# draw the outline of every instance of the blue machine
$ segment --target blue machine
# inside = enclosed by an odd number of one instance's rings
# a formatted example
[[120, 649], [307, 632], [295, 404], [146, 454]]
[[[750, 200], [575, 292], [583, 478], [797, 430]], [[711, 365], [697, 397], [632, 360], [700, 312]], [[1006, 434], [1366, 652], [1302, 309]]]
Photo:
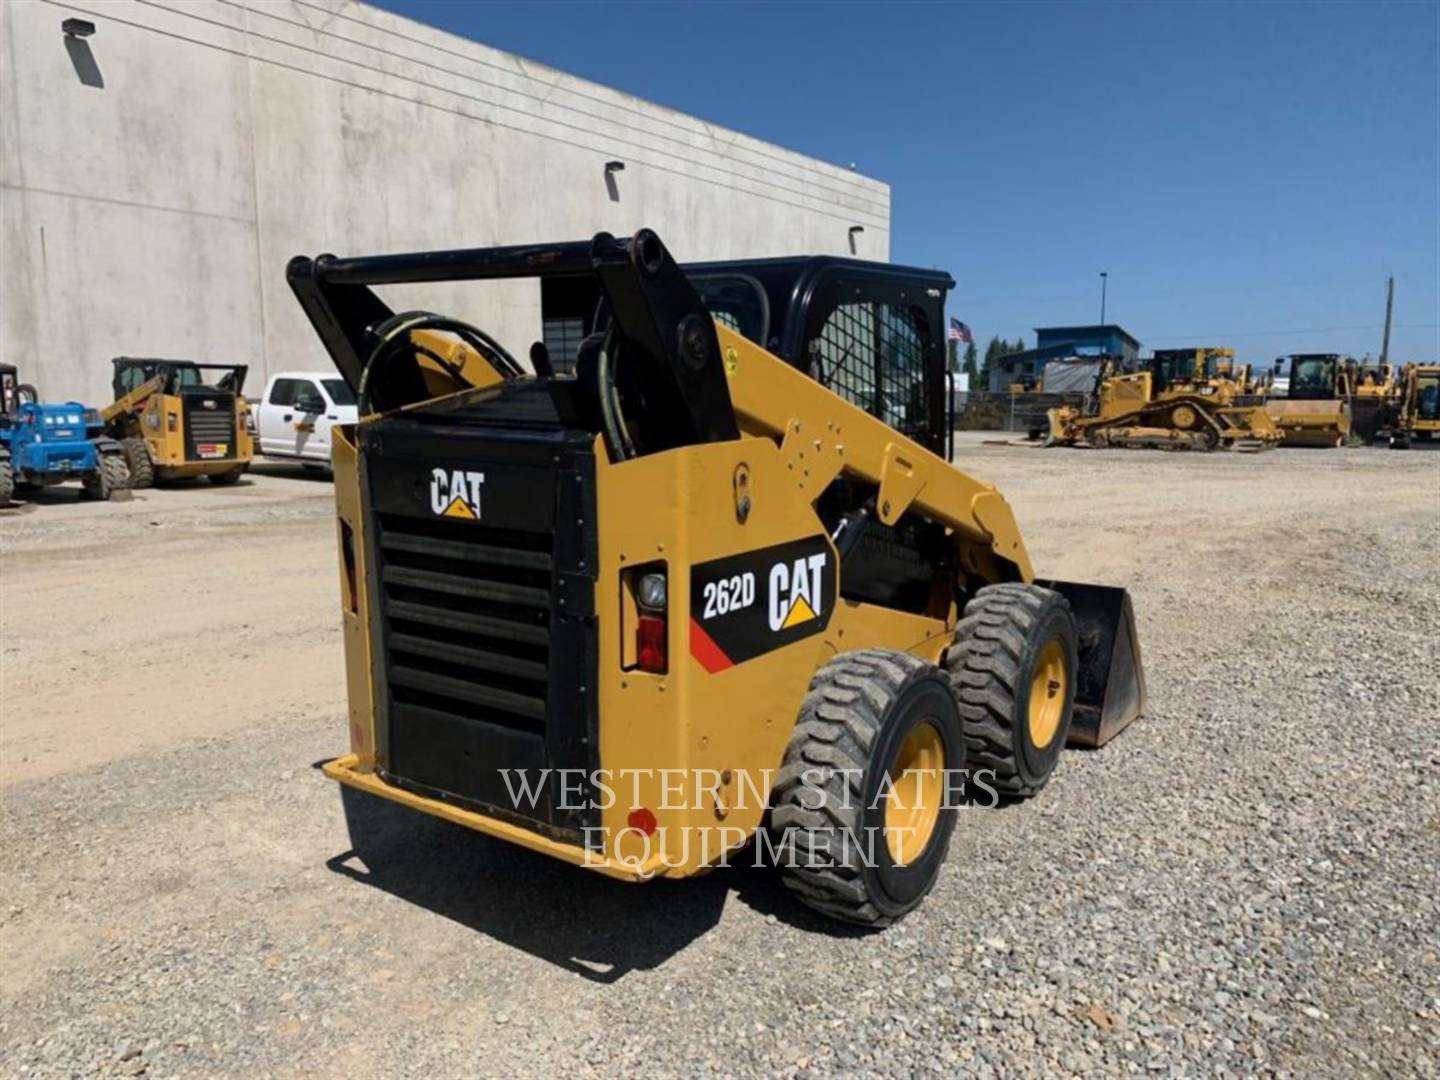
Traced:
[[73, 402], [66, 404], [39, 404], [17, 390], [13, 366], [0, 364], [0, 506], [8, 505], [16, 486], [40, 487], [80, 479], [85, 497], [107, 501], [115, 491], [129, 487], [129, 475], [119, 443], [104, 434], [103, 423], [98, 411]]

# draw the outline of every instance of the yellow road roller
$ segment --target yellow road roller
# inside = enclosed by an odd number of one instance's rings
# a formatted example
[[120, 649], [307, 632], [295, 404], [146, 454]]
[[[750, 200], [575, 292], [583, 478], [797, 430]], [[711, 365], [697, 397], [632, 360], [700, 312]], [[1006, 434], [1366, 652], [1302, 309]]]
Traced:
[[1351, 401], [1353, 394], [1349, 363], [1337, 354], [1298, 354], [1279, 359], [1279, 365], [1289, 364], [1288, 388], [1284, 397], [1268, 397], [1264, 407], [1282, 434], [1284, 446], [1332, 448], [1345, 445], [1352, 431]]

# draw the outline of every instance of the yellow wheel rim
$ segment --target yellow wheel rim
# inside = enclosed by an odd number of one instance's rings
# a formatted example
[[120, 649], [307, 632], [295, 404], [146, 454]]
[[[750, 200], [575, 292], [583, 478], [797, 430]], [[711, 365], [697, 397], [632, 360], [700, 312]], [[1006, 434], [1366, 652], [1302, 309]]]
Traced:
[[1189, 406], [1181, 405], [1175, 409], [1172, 415], [1172, 421], [1176, 427], [1187, 430], [1194, 427], [1198, 418], [1194, 409]]
[[1028, 726], [1032, 744], [1038, 749], [1045, 749], [1055, 737], [1064, 709], [1067, 693], [1066, 655], [1063, 643], [1060, 639], [1053, 639], [1044, 646], [1037, 660], [1032, 677], [1028, 705]]
[[943, 803], [945, 758], [944, 745], [938, 729], [926, 720], [913, 728], [906, 737], [888, 772], [892, 787], [885, 809], [885, 840], [892, 863], [905, 865], [919, 857], [926, 849], [936, 829]]

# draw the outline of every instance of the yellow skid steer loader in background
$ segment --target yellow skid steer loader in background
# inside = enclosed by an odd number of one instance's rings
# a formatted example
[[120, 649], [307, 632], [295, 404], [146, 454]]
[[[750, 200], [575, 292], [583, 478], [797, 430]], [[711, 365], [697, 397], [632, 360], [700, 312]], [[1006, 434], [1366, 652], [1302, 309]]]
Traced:
[[[360, 422], [335, 431], [334, 463], [341, 592], [349, 698], [349, 751], [324, 767], [341, 784], [624, 880], [701, 874], [753, 839], [772, 850], [786, 882], [806, 904], [843, 920], [883, 926], [913, 908], [931, 888], [944, 858], [968, 768], [973, 792], [1028, 797], [1044, 787], [1066, 743], [1098, 747], [1141, 713], [1145, 689], [1130, 600], [1124, 589], [1038, 579], [1010, 507], [999, 491], [947, 463], [953, 436], [946, 383], [943, 273], [824, 256], [678, 266], [653, 231], [630, 238], [357, 258], [294, 258], [287, 272], [293, 290], [359, 403]], [[444, 315], [391, 312], [371, 286], [520, 278], [593, 293], [575, 364], [534, 342], [528, 371], [486, 330]]]
[[253, 457], [253, 444], [247, 421], [249, 407], [242, 394], [247, 367], [176, 360], [122, 357], [113, 359], [115, 400], [100, 413], [108, 434], [121, 443], [134, 488], [147, 488], [156, 483], [203, 476], [220, 486], [235, 483], [247, 471]]

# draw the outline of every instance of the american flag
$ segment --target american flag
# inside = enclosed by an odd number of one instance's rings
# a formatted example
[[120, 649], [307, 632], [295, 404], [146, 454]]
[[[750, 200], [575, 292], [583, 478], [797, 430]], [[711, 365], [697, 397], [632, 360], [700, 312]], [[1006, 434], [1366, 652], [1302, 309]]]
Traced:
[[948, 339], [968, 344], [973, 344], [973, 336], [971, 330], [967, 324], [955, 318], [950, 318], [949, 323]]

